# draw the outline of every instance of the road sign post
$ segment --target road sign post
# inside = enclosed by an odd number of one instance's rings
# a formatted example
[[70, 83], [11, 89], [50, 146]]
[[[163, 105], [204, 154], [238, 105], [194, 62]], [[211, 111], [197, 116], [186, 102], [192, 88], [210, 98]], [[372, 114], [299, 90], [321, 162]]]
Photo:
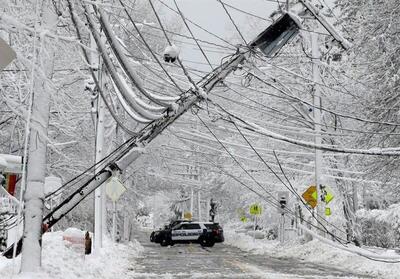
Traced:
[[253, 240], [255, 241], [255, 237], [257, 225], [257, 216], [262, 214], [262, 206], [257, 203], [250, 205], [250, 214], [254, 216], [254, 236]]
[[285, 231], [285, 213], [286, 209], [288, 206], [289, 192], [287, 191], [279, 191], [278, 194], [278, 199], [280, 206], [278, 209], [278, 211], [280, 214], [279, 226], [278, 233], [278, 237], [281, 243], [283, 243], [285, 239], [285, 235], [284, 237]]
[[120, 182], [118, 178], [113, 176], [106, 182], [106, 193], [108, 197], [112, 200], [113, 204], [112, 226], [112, 240], [115, 241], [116, 239], [116, 219], [117, 209], [116, 202], [120, 197], [126, 190], [125, 186]]

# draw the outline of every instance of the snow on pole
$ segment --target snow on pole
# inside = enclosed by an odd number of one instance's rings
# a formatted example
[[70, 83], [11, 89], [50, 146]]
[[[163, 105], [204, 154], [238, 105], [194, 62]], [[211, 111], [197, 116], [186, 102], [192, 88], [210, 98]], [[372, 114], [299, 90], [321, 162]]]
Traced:
[[[313, 103], [314, 107], [313, 111], [314, 115], [314, 128], [315, 134], [314, 141], [316, 145], [320, 145], [322, 142], [321, 130], [322, 122], [322, 114], [321, 110], [322, 105], [321, 94], [319, 83], [321, 83], [321, 79], [319, 65], [320, 58], [321, 54], [319, 49], [318, 40], [318, 33], [311, 33], [312, 57], [312, 72], [314, 84], [313, 85]], [[322, 189], [322, 169], [323, 161], [322, 150], [319, 149], [315, 149], [315, 173], [314, 180], [315, 182], [318, 200], [316, 211], [318, 216], [324, 216], [325, 208], [325, 202], [323, 202], [324, 197]], [[321, 236], [324, 236], [324, 230], [322, 230], [322, 225], [319, 221], [317, 225], [320, 229]]]
[[[50, 107], [50, 93], [47, 84], [47, 80], [37, 74], [32, 76], [34, 77], [34, 94], [32, 106], [32, 123], [37, 123], [31, 127], [31, 134], [29, 140], [29, 146], [27, 170], [27, 186], [25, 191], [24, 200], [25, 207], [24, 214], [24, 231], [23, 235], [24, 243], [22, 250], [21, 272], [33, 272], [38, 271], [41, 265], [42, 222], [43, 218], [44, 202], [44, 187], [46, 168], [47, 136]], [[38, 55], [38, 65], [42, 66], [45, 73], [48, 78], [52, 76], [54, 51], [50, 48], [43, 47]], [[52, 6], [48, 0], [43, 3], [43, 23], [45, 27], [49, 29], [56, 26], [57, 17], [50, 8]], [[42, 37], [41, 45], [45, 45], [45, 37]]]
[[121, 46], [119, 41], [117, 40], [107, 19], [104, 13], [101, 9], [98, 9], [100, 16], [100, 21], [104, 30], [104, 32], [117, 59], [132, 83], [138, 88], [138, 90], [150, 100], [159, 105], [164, 106], [170, 106], [170, 102], [178, 101], [179, 97], [169, 97], [156, 95], [149, 92], [144, 89], [139, 79], [136, 75], [127, 58], [124, 51]]
[[340, 34], [339, 33], [334, 26], [332, 26], [314, 5], [307, 0], [300, 0], [300, 1], [314, 16], [333, 37], [340, 43], [342, 47], [346, 50], [350, 49], [352, 46], [352, 44]]

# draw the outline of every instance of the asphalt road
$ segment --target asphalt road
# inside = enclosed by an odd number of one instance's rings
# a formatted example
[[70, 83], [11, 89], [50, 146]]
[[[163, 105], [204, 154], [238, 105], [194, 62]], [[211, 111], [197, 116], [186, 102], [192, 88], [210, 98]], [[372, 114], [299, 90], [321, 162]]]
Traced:
[[369, 278], [364, 276], [351, 273], [348, 271], [333, 267], [320, 265], [289, 258], [277, 258], [264, 255], [254, 255], [240, 250], [234, 247], [222, 244], [217, 244], [211, 248], [203, 248], [197, 244], [181, 244], [170, 247], [162, 247], [158, 244], [149, 242], [149, 232], [140, 231], [135, 233], [135, 238], [144, 246], [145, 250], [140, 258], [136, 259], [129, 272], [129, 277], [134, 278], [248, 278], [255, 279], [259, 278], [278, 279], [293, 278], [319, 278], [323, 279], [334, 278]]

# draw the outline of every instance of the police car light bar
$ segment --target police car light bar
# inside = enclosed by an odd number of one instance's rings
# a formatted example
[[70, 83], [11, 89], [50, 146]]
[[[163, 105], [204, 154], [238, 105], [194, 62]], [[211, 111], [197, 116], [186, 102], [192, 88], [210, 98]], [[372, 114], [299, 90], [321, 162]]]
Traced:
[[289, 13], [285, 13], [276, 21], [260, 34], [257, 37], [250, 46], [258, 48], [268, 57], [274, 57], [284, 45], [299, 32], [300, 28], [300, 24], [299, 20]]

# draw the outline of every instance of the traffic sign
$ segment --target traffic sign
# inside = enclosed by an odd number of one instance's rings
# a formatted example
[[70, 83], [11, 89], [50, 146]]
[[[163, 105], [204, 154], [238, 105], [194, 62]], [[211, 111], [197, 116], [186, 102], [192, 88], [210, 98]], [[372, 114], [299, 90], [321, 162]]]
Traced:
[[[317, 193], [317, 189], [315, 185], [311, 185], [302, 195], [302, 196], [307, 203], [314, 209], [317, 204], [318, 200]], [[322, 185], [320, 185], [322, 192], [323, 200], [326, 204], [330, 204], [328, 203], [333, 200], [334, 196], [330, 189], [326, 186]]]
[[253, 215], [260, 215], [262, 212], [262, 207], [258, 204], [252, 204], [250, 207], [250, 214]]
[[0, 37], [0, 71], [1, 71], [16, 58], [16, 54], [14, 50], [2, 39]]
[[330, 216], [331, 214], [331, 209], [328, 207], [326, 207], [325, 210], [325, 214], [326, 216]]
[[114, 177], [109, 178], [106, 183], [106, 193], [110, 199], [114, 202], [116, 202], [119, 198], [126, 190], [125, 186], [120, 182], [118, 178], [113, 176]]
[[303, 199], [313, 208], [315, 208], [317, 204], [317, 199], [316, 194], [317, 196], [317, 190], [315, 185], [311, 185], [302, 195]]

